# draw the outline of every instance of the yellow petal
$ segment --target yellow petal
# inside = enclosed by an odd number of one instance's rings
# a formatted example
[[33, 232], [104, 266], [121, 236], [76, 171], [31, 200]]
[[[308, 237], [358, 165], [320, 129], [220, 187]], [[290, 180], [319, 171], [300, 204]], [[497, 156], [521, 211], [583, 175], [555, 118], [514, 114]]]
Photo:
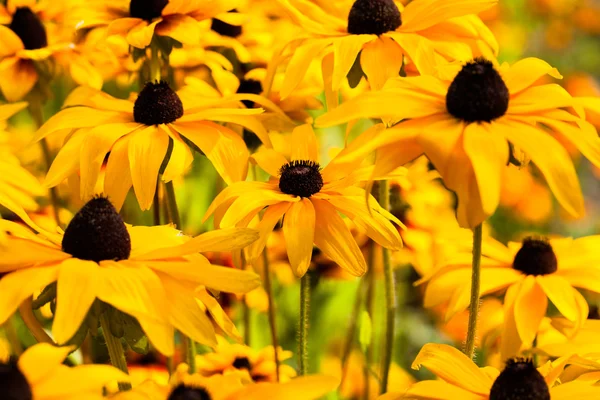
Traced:
[[380, 90], [389, 78], [398, 77], [403, 61], [403, 55], [402, 50], [398, 44], [390, 38], [386, 36], [379, 36], [377, 39], [365, 45], [362, 51], [360, 61], [361, 66], [368, 80], [372, 90]]
[[103, 78], [99, 71], [90, 63], [86, 57], [82, 56], [73, 56], [70, 61], [69, 67], [71, 76], [77, 84], [89, 86], [98, 90], [102, 89], [103, 82]]
[[[126, 382], [130, 380], [129, 376], [123, 372], [112, 366], [106, 365], [81, 365], [71, 368], [61, 365], [59, 365], [47, 379], [33, 386], [33, 393], [35, 398], [60, 399], [83, 398], [87, 399], [92, 397], [94, 393], [102, 393], [103, 388], [110, 383], [119, 382]], [[69, 381], [69, 385], [64, 383]]]
[[8, 57], [0, 62], [0, 75], [2, 78], [0, 81], [0, 89], [8, 101], [12, 102], [20, 100], [31, 91], [38, 79], [38, 74], [33, 63], [29, 60], [22, 60], [16, 57]]
[[361, 251], [348, 228], [333, 206], [325, 200], [311, 199], [315, 209], [316, 217], [314, 243], [323, 253], [334, 261], [343, 268], [353, 275], [358, 276], [362, 276], [366, 271], [367, 267]]
[[[11, 117], [15, 114], [24, 109], [28, 106], [28, 102], [17, 102], [19, 103], [6, 104], [0, 105], [0, 121], [3, 121]], [[4, 28], [4, 27], [0, 25], [0, 27]]]
[[508, 88], [511, 95], [516, 94], [530, 87], [546, 74], [558, 79], [562, 79], [562, 77], [556, 68], [553, 68], [550, 64], [540, 59], [531, 57], [527, 58], [521, 59], [505, 70], [501, 71], [501, 74], [505, 83]]
[[33, 266], [37, 264], [49, 264], [70, 258], [71, 255], [63, 252], [59, 249], [50, 245], [22, 238], [10, 237], [6, 248], [2, 248], [2, 257], [0, 257], [0, 272], [7, 272], [18, 269]]
[[144, 315], [133, 313], [135, 314], [130, 314], [138, 320], [143, 331], [147, 335], [148, 339], [158, 352], [166, 356], [173, 356], [175, 350], [174, 341], [175, 329], [168, 321], [164, 322], [158, 321], [156, 319], [150, 318]]
[[310, 375], [308, 376], [302, 376], [283, 383], [261, 383], [248, 385], [227, 398], [227, 400], [234, 400], [238, 399], [251, 400], [262, 400], [266, 399], [279, 400], [311, 400], [320, 398], [336, 388], [339, 384], [339, 379], [323, 375]]
[[261, 149], [252, 155], [251, 157], [256, 163], [261, 168], [272, 176], [277, 177], [280, 175], [280, 170], [282, 166], [288, 163], [288, 160], [280, 153], [273, 149], [267, 149]]
[[98, 264], [94, 262], [75, 259], [69, 259], [62, 262], [59, 267], [57, 289], [57, 300], [55, 316], [52, 328], [55, 340], [59, 344], [64, 344], [76, 333], [79, 328], [96, 297], [96, 290], [98, 279], [96, 273], [98, 269]]
[[204, 289], [196, 291], [196, 296], [206, 307], [215, 323], [230, 337], [239, 342], [243, 341], [241, 336], [235, 325], [227, 315], [217, 300]]
[[60, 366], [69, 353], [74, 350], [72, 346], [62, 347], [54, 346], [48, 343], [39, 343], [29, 348], [19, 357], [18, 364], [19, 369], [25, 376], [31, 386], [35, 386], [41, 381], [52, 375], [57, 367]]
[[378, 398], [378, 400], [458, 400], [486, 400], [488, 396], [479, 395], [467, 390], [463, 389], [452, 384], [441, 381], [432, 381], [428, 380], [415, 383], [404, 393], [393, 395], [395, 394], [387, 394]]
[[548, 302], [544, 292], [537, 283], [535, 277], [531, 276], [527, 276], [523, 282], [515, 300], [514, 309], [514, 316], [517, 330], [521, 338], [522, 342], [528, 346], [532, 344], [536, 336], [542, 320], [545, 316]]
[[288, 256], [292, 270], [297, 277], [302, 277], [306, 272], [309, 266], [312, 257], [313, 243], [315, 228], [315, 210], [310, 200], [304, 197], [301, 201], [292, 204], [286, 213], [283, 224], [283, 232], [286, 243], [286, 247]]
[[80, 155], [83, 142], [86, 140], [87, 130], [83, 129], [74, 133], [65, 144], [64, 144], [55, 158], [45, 178], [44, 185], [47, 187], [55, 187], [69, 177], [77, 172], [80, 166]]
[[291, 138], [291, 160], [305, 160], [318, 161], [317, 140], [311, 125], [306, 124], [295, 128], [292, 133]]
[[257, 191], [242, 195], [235, 200], [224, 215], [221, 221], [221, 227], [232, 227], [242, 220], [256, 214], [265, 207], [282, 202], [296, 202], [300, 200], [299, 197], [288, 195], [277, 191], [265, 190]]
[[126, 38], [128, 43], [133, 46], [138, 48], [143, 49], [150, 45], [157, 24], [162, 21], [159, 19], [149, 24], [147, 21], [142, 21], [140, 22], [130, 30], [127, 33]]
[[158, 175], [161, 166], [167, 152], [169, 137], [159, 126], [150, 126], [132, 134], [129, 141], [128, 152], [131, 175], [134, 189], [139, 203], [142, 210], [149, 210], [155, 194]]
[[0, 25], [0, 58], [2, 58], [13, 55], [24, 48], [24, 46], [21, 40], [18, 35], [13, 32], [10, 28], [6, 26]]
[[107, 162], [104, 184], [104, 191], [111, 201], [117, 210], [120, 210], [132, 185], [132, 180], [128, 152], [130, 136], [128, 135], [120, 139], [114, 144]]
[[521, 282], [513, 285], [507, 289], [504, 302], [504, 320], [501, 337], [501, 357], [503, 360], [514, 357], [519, 354], [522, 343], [517, 329], [514, 306], [516, 297], [519, 292], [521, 286]]
[[453, 385], [474, 393], [484, 395], [488, 395], [491, 388], [492, 382], [489, 376], [479, 369], [476, 364], [463, 353], [451, 345], [429, 343], [424, 345], [412, 364], [411, 368], [417, 370], [424, 366], [444, 381]]
[[169, 128], [164, 130], [168, 133], [171, 140], [172, 148], [168, 163], [163, 173], [162, 180], [166, 182], [171, 181], [183, 175], [189, 168], [193, 161], [193, 155], [190, 149], [177, 132]]
[[288, 64], [283, 82], [280, 91], [281, 99], [284, 99], [290, 95], [303, 79], [311, 63], [318, 54], [332, 43], [331, 39], [326, 38], [324, 39], [306, 39], [302, 45], [295, 50]]
[[568, 122], [564, 122], [553, 118], [538, 118], [538, 121], [550, 127], [560, 135], [575, 146], [584, 156], [596, 166], [600, 167], [600, 139], [596, 131], [595, 127], [586, 121], [581, 120], [577, 121], [577, 125]]
[[576, 290], [563, 278], [554, 274], [547, 275], [540, 275], [536, 277], [538, 283], [549, 298], [563, 316], [571, 321], [578, 321], [580, 316], [577, 302], [574, 293]]
[[155, 29], [155, 33], [160, 36], [168, 36], [184, 44], [196, 45], [200, 43], [201, 34], [202, 34], [200, 26], [196, 20], [188, 15], [179, 14], [175, 14], [163, 18], [163, 21], [158, 24]]
[[343, 36], [339, 38], [333, 39], [334, 65], [332, 81], [332, 87], [333, 91], [337, 91], [350, 70], [363, 46], [369, 42], [377, 39], [376, 35], [360, 34], [362, 35], [353, 35]]
[[498, 0], [458, 0], [450, 2], [443, 0], [424, 0], [416, 2], [412, 2], [406, 6], [402, 14], [403, 24], [398, 30], [412, 32], [422, 30], [437, 24], [453, 18], [471, 14], [476, 14], [490, 8], [496, 4]]
[[555, 386], [550, 389], [550, 392], [552, 400], [570, 400], [587, 399], [598, 398], [600, 395], [600, 387], [592, 384], [592, 382], [571, 381], [566, 383]]
[[[209, 207], [203, 219], [204, 222], [221, 206], [229, 204], [242, 195], [251, 191], [275, 190], [276, 186], [271, 184], [255, 182], [237, 182], [227, 187], [217, 195]], [[214, 225], [218, 227], [220, 225], [216, 224]]]
[[576, 107], [576, 102], [564, 88], [556, 84], [548, 84], [544, 85], [534, 86], [526, 89], [511, 98], [509, 102], [509, 107], [507, 111], [507, 115], [519, 115], [535, 113], [548, 110], [552, 111], [558, 108]]
[[248, 251], [248, 258], [249, 262], [252, 262], [258, 258], [262, 252], [266, 244], [268, 237], [274, 228], [290, 207], [292, 203], [288, 202], [282, 202], [269, 206], [264, 213], [261, 220], [256, 228], [258, 229], [260, 235], [258, 240], [251, 245]]

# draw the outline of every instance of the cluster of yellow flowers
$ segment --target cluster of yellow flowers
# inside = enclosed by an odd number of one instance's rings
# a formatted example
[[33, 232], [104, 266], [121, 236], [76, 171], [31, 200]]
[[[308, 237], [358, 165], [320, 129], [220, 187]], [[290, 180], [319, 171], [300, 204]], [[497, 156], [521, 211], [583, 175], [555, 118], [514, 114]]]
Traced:
[[[499, 44], [479, 15], [497, 6], [497, 0], [9, 0], [0, 3], [0, 206], [0, 395], [7, 400], [99, 399], [214, 400], [257, 399], [317, 399], [338, 388], [332, 399], [588, 399], [600, 397], [600, 356], [595, 352], [598, 311], [595, 294], [600, 293], [600, 236], [569, 238], [521, 234], [521, 242], [499, 242], [486, 222], [500, 207], [512, 207], [527, 220], [540, 220], [552, 213], [551, 192], [566, 214], [576, 219], [584, 215], [584, 200], [572, 156], [575, 150], [600, 169], [600, 140], [593, 120], [600, 112], [600, 97], [575, 97], [555, 82], [562, 74], [540, 58], [525, 58], [510, 64], [498, 62]], [[324, 347], [309, 345], [320, 335], [343, 328], [313, 315], [322, 304], [309, 307], [321, 279], [335, 277], [357, 284], [354, 307], [341, 301], [336, 312], [350, 323], [340, 362], [322, 362]], [[409, 291], [417, 296], [420, 315], [438, 321], [437, 330], [445, 334], [444, 344], [425, 343], [411, 365], [415, 371], [424, 366], [440, 379], [420, 380], [397, 365], [406, 356], [397, 332], [412, 330], [404, 309]], [[291, 319], [297, 320], [297, 353], [279, 346]], [[297, 319], [275, 293], [299, 293]], [[190, 201], [181, 202], [181, 191], [201, 183], [185, 179], [186, 174], [205, 179]], [[416, 271], [405, 288], [395, 282], [407, 264]], [[188, 227], [187, 214], [204, 212], [203, 229]], [[249, 343], [255, 331], [266, 331], [270, 346]], [[380, 280], [382, 313], [377, 317], [374, 292]], [[252, 319], [252, 309], [268, 315], [262, 320]], [[207, 193], [211, 205], [201, 203], [197, 193]], [[139, 366], [149, 361], [159, 370]]]

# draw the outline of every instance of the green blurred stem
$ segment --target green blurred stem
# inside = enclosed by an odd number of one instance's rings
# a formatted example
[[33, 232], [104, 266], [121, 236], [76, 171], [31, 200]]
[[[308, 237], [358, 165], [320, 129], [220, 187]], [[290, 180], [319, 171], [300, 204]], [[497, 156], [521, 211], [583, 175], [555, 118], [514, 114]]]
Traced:
[[[366, 273], [365, 278], [366, 283], [365, 304], [365, 310], [373, 320], [374, 312], [375, 284], [374, 266], [375, 250], [377, 247], [373, 241], [369, 241], [368, 258], [367, 263], [369, 268]], [[363, 378], [365, 383], [363, 399], [365, 400], [369, 400], [370, 394], [370, 376], [371, 366], [373, 363], [373, 340], [366, 348], [365, 361], [365, 365], [363, 369]]]
[[194, 340], [189, 337], [183, 336], [183, 340], [186, 353], [186, 361], [189, 367], [189, 373], [191, 374], [195, 373], [197, 369], [196, 364], [196, 344]]
[[466, 340], [465, 353], [469, 358], [473, 359], [475, 347], [475, 342], [479, 310], [480, 296], [480, 270], [482, 247], [482, 223], [474, 227], [473, 234], [472, 267], [471, 286], [468, 327]]
[[[38, 129], [43, 125], [44, 121], [41, 103], [37, 100], [31, 100], [29, 107], [30, 113]], [[58, 227], [62, 227], [59, 214], [59, 198], [56, 186], [49, 189], [50, 195], [50, 199], [52, 206], [54, 219]], [[49, 146], [46, 138], [40, 139], [40, 144], [46, 166], [46, 173], [52, 164], [52, 158]]]
[[[348, 361], [354, 342], [357, 325], [358, 316], [362, 305], [363, 297], [363, 293], [366, 287], [366, 277], [361, 279], [357, 287], [353, 309], [350, 318], [346, 340], [341, 359], [342, 373], [341, 379], [339, 387], [340, 391], [347, 374]], [[372, 251], [371, 245], [369, 243], [369, 251]]]
[[306, 375], [308, 371], [308, 342], [309, 320], [310, 294], [310, 277], [307, 271], [301, 279], [300, 300], [299, 336], [299, 363], [300, 375]]
[[182, 228], [179, 213], [172, 180], [169, 182], [165, 183], [166, 199], [170, 217], [171, 217], [171, 221], [178, 229], [182, 230]]
[[48, 343], [54, 345], [56, 345], [52, 339], [45, 331], [33, 312], [32, 305], [32, 297], [28, 297], [19, 307], [19, 310], [22, 318], [25, 324], [28, 328], [32, 334], [39, 343]]
[[16, 356], [20, 356], [23, 352], [23, 349], [14, 324], [14, 316], [9, 318], [3, 326], [6, 334], [7, 339], [11, 346], [13, 352]]
[[[380, 394], [387, 393], [387, 388], [389, 375], [389, 371], [392, 361], [395, 332], [396, 298], [395, 289], [394, 272], [392, 268], [389, 249], [382, 248], [383, 256], [384, 285], [385, 293], [387, 314], [386, 318], [384, 350], [382, 357], [381, 374], [381, 379]], [[389, 181], [379, 181], [379, 201], [382, 208], [389, 211]]]
[[276, 318], [276, 312], [271, 277], [270, 264], [268, 256], [267, 247], [265, 246], [263, 253], [264, 275], [265, 290], [268, 297], [268, 315], [270, 328], [276, 368], [276, 376], [278, 383], [280, 379], [280, 370], [279, 372], [280, 363], [278, 355], [278, 348], [279, 348], [277, 335]]
[[[112, 365], [127, 374], [129, 374], [127, 364], [123, 347], [120, 339], [112, 335], [110, 328], [110, 321], [107, 312], [103, 312], [100, 318], [100, 322], [103, 333]], [[127, 391], [132, 389], [130, 382], [118, 382], [119, 391]]]
[[161, 79], [161, 67], [160, 63], [159, 50], [157, 45], [153, 44], [151, 46], [151, 59], [149, 60], [150, 68], [150, 82], [159, 82]]
[[157, 180], [156, 190], [155, 193], [152, 207], [153, 215], [153, 222], [155, 226], [157, 226], [161, 224], [160, 213], [161, 215], [160, 207], [159, 184], [159, 180]]

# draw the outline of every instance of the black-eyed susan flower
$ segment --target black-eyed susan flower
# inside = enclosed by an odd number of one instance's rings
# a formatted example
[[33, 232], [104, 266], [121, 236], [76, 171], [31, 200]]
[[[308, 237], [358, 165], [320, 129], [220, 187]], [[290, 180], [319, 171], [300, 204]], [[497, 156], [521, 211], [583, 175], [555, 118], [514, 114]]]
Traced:
[[457, 217], [462, 227], [474, 227], [493, 214], [499, 203], [502, 171], [510, 160], [519, 159], [524, 152], [540, 170], [557, 199], [569, 214], [579, 217], [583, 212], [583, 200], [577, 176], [568, 153], [551, 132], [572, 143], [594, 164], [600, 165], [600, 140], [593, 126], [585, 121], [581, 110], [571, 96], [557, 84], [535, 84], [539, 79], [547, 75], [561, 79], [559, 72], [545, 62], [535, 58], [524, 59], [510, 66], [504, 63], [501, 67], [480, 57], [461, 66], [435, 68], [432, 62], [429, 76], [392, 79], [383, 91], [363, 94], [316, 120], [318, 126], [328, 126], [363, 117], [375, 117], [396, 121], [405, 120], [368, 142], [349, 146], [348, 157], [363, 157], [374, 149], [378, 149], [378, 169], [386, 171], [424, 154], [429, 158], [441, 175], [447, 187], [456, 192], [458, 199]]
[[[181, 98], [166, 82], [147, 83], [134, 102], [114, 98], [102, 92], [83, 87], [76, 89], [67, 100], [63, 110], [48, 120], [36, 135], [35, 140], [40, 140], [51, 134], [64, 129], [75, 129], [61, 149], [48, 172], [45, 183], [49, 187], [55, 186], [79, 170], [81, 175], [81, 196], [85, 201], [93, 195], [105, 158], [107, 158], [104, 190], [119, 210], [129, 189], [133, 186], [141, 208], [145, 210], [150, 208], [156, 189], [157, 177], [162, 173], [162, 180], [168, 182], [184, 173], [193, 161], [193, 155], [188, 143], [192, 143], [204, 153], [227, 183], [245, 179], [248, 166], [248, 151], [240, 135], [227, 128], [211, 121], [229, 122], [240, 125], [254, 132], [265, 144], [270, 145], [269, 136], [255, 116], [261, 113], [262, 109], [244, 109], [241, 103], [219, 98], [206, 98], [185, 95]], [[172, 148], [165, 169], [161, 170], [171, 144]]]
[[124, 37], [131, 46], [142, 48], [149, 46], [154, 35], [169, 37], [181, 43], [196, 44], [200, 43], [201, 28], [198, 22], [226, 12], [235, 7], [235, 1], [229, 0], [224, 0], [204, 2], [190, 2], [182, 0], [113, 0], [109, 1], [95, 0], [83, 4], [76, 14], [80, 20], [77, 24], [77, 29], [86, 29], [107, 26], [109, 35], [119, 35]]
[[[539, 326], [547, 311], [549, 299], [560, 313], [575, 325], [575, 330], [581, 326], [588, 316], [589, 305], [577, 288], [600, 292], [600, 258], [597, 253], [598, 236], [590, 236], [577, 239], [565, 238], [547, 240], [542, 238], [527, 237], [522, 243], [510, 242], [507, 247], [490, 238], [484, 240], [481, 274], [481, 296], [506, 290], [504, 302], [505, 315], [502, 336], [502, 353], [504, 358], [516, 355], [523, 345], [530, 347], [535, 339]], [[428, 283], [425, 296], [425, 306], [430, 307], [439, 304], [448, 304], [446, 316], [449, 317], [468, 307], [470, 286], [467, 282], [471, 273], [470, 249], [453, 253], [442, 266], [424, 278]]]
[[314, 375], [301, 377], [282, 383], [273, 383], [267, 382], [244, 384], [238, 375], [233, 374], [225, 375], [213, 375], [209, 377], [204, 377], [197, 373], [193, 374], [188, 373], [188, 366], [181, 363], [171, 378], [170, 384], [161, 386], [152, 381], [148, 381], [129, 392], [122, 392], [110, 398], [116, 400], [186, 400], [190, 399], [199, 400], [262, 400], [266, 399], [273, 400], [315, 400], [333, 390], [340, 383], [336, 378], [320, 375]]
[[104, 365], [83, 365], [70, 368], [62, 364], [68, 354], [74, 350], [72, 347], [56, 347], [46, 343], [40, 343], [29, 348], [22, 354], [16, 363], [0, 363], [0, 391], [3, 399], [12, 400], [26, 400], [83, 399], [98, 400], [103, 398], [103, 390], [105, 386], [115, 381], [128, 381], [127, 375], [112, 366]]
[[163, 354], [172, 356], [174, 328], [199, 342], [216, 346], [214, 323], [228, 334], [239, 339], [238, 331], [207, 290], [245, 293], [260, 285], [260, 278], [252, 273], [212, 265], [198, 251], [228, 251], [242, 248], [255, 240], [259, 234], [247, 229], [215, 231], [189, 239], [171, 226], [143, 227], [126, 226], [108, 199], [99, 197], [89, 201], [74, 217], [63, 233], [53, 234], [37, 228], [39, 236], [14, 223], [0, 220], [9, 233], [0, 264], [0, 272], [6, 273], [0, 281], [0, 322], [6, 321], [20, 304], [35, 292], [56, 281], [56, 309], [52, 330], [55, 340], [60, 344], [67, 342], [76, 332], [96, 299], [136, 318], [153, 345]]
[[561, 384], [558, 378], [567, 365], [576, 363], [575, 357], [566, 357], [536, 368], [532, 360], [522, 358], [508, 359], [502, 372], [492, 367], [479, 368], [469, 357], [453, 347], [447, 345], [427, 344], [420, 351], [412, 365], [412, 369], [419, 369], [424, 366], [441, 379], [417, 382], [404, 393], [389, 393], [379, 397], [378, 400], [394, 400], [398, 399], [415, 400], [505, 400], [522, 399], [543, 400], [588, 399], [600, 396], [600, 386], [594, 386], [595, 381], [575, 380]]
[[217, 196], [207, 211], [205, 218], [215, 213], [215, 223], [217, 227], [247, 226], [260, 211], [266, 209], [257, 228], [260, 232], [260, 239], [249, 248], [249, 259], [254, 260], [259, 257], [271, 232], [283, 217], [283, 231], [290, 263], [296, 276], [303, 277], [310, 264], [314, 244], [327, 256], [355, 276], [361, 276], [366, 270], [365, 260], [348, 227], [338, 212], [347, 216], [370, 237], [384, 247], [395, 249], [401, 248], [401, 240], [397, 230], [390, 221], [401, 225], [400, 221], [384, 209], [370, 196], [369, 206], [365, 204], [366, 191], [357, 184], [366, 178], [363, 169], [357, 169], [360, 163], [340, 165], [333, 159], [323, 170], [318, 163], [318, 153], [316, 136], [311, 126], [303, 125], [294, 129], [291, 136], [291, 160], [287, 159], [280, 153], [272, 149], [265, 149], [253, 154], [253, 160], [272, 177], [268, 182], [240, 182], [230, 185]]
[[417, 70], [421, 72], [419, 52], [423, 51], [436, 58], [452, 60], [466, 60], [480, 55], [482, 50], [486, 56], [497, 52], [497, 44], [493, 35], [475, 14], [494, 5], [497, 1], [489, 0], [457, 1], [453, 0], [413, 0], [404, 9], [398, 2], [391, 0], [345, 0], [327, 9], [307, 0], [280, 0], [281, 4], [286, 7], [293, 20], [303, 28], [308, 37], [291, 40], [289, 46], [290, 58], [281, 92], [283, 98], [287, 97], [303, 78], [312, 60], [319, 54], [333, 54], [324, 59], [323, 68], [324, 79], [333, 91], [338, 91], [360, 52], [360, 65], [373, 89], [380, 89], [389, 77], [398, 76], [403, 63], [403, 56], [407, 56]]
[[[196, 357], [196, 366], [199, 374], [205, 376], [237, 374], [244, 383], [255, 382], [278, 382], [273, 346], [268, 346], [259, 350], [255, 350], [245, 345], [236, 343], [230, 343], [221, 337], [217, 337], [219, 345], [215, 348], [215, 352], [202, 354]], [[279, 381], [283, 382], [288, 381], [296, 376], [296, 372], [291, 366], [284, 364], [279, 364]], [[290, 351], [284, 351], [281, 347], [277, 349], [279, 362], [282, 362], [292, 357], [293, 353]]]

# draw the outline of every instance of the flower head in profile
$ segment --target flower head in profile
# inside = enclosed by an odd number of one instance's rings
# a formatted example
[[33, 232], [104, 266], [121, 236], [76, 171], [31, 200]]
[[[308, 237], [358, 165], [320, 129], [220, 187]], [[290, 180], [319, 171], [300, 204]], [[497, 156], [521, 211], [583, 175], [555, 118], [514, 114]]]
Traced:
[[333, 5], [321, 5], [305, 0], [280, 0], [295, 22], [308, 33], [307, 38], [295, 39], [288, 44], [288, 55], [285, 51], [280, 61], [289, 58], [286, 74], [281, 93], [283, 98], [287, 97], [302, 80], [312, 60], [320, 54], [325, 54], [322, 68], [327, 90], [338, 91], [360, 53], [360, 65], [373, 89], [380, 89], [388, 78], [398, 76], [405, 56], [416, 70], [423, 73], [419, 55], [423, 51], [440, 60], [465, 60], [481, 55], [480, 51], [484, 51], [484, 55], [494, 55], [497, 51], [497, 43], [492, 33], [475, 14], [492, 7], [496, 0], [473, 0], [469, 1], [445, 0], [415, 0], [403, 8], [398, 2], [391, 0], [344, 0]]
[[458, 199], [457, 217], [461, 226], [473, 228], [494, 213], [499, 203], [502, 171], [509, 162], [519, 164], [524, 152], [530, 158], [544, 176], [555, 197], [570, 215], [577, 216], [583, 215], [583, 200], [576, 172], [566, 150], [551, 132], [577, 147], [593, 163], [600, 166], [600, 140], [594, 127], [585, 121], [582, 110], [565, 90], [556, 84], [537, 84], [538, 80], [548, 75], [561, 79], [558, 71], [543, 61], [535, 58], [524, 59], [510, 66], [506, 64], [499, 66], [489, 60], [478, 58], [463, 65], [440, 66], [431, 61], [428, 75], [391, 79], [382, 91], [362, 94], [316, 120], [317, 126], [330, 126], [358, 118], [380, 118], [401, 122], [367, 143], [351, 144], [347, 152], [350, 158], [362, 158], [377, 148], [379, 160], [377, 169], [385, 172], [425, 153], [442, 177], [446, 186], [457, 193]]
[[[599, 236], [590, 236], [577, 239], [565, 238], [547, 240], [543, 238], [527, 237], [521, 243], [509, 242], [508, 247], [490, 238], [484, 240], [481, 276], [481, 295], [485, 295], [506, 290], [504, 305], [505, 314], [501, 347], [503, 358], [517, 355], [523, 345], [530, 347], [547, 312], [549, 299], [564, 317], [573, 323], [575, 332], [587, 319], [589, 307], [584, 297], [575, 288], [585, 289], [596, 293], [600, 292], [600, 257], [597, 251]], [[425, 307], [432, 307], [439, 304], [448, 304], [446, 316], [449, 317], [467, 308], [469, 301], [470, 284], [465, 284], [471, 275], [470, 248], [448, 255], [449, 260], [422, 280], [428, 282], [425, 297]]]
[[438, 377], [438, 380], [428, 380], [415, 383], [404, 393], [388, 393], [378, 398], [380, 400], [454, 400], [458, 399], [471, 400], [508, 400], [521, 399], [542, 400], [590, 399], [600, 396], [600, 386], [596, 386], [594, 380], [574, 380], [564, 383], [560, 383], [559, 377], [567, 365], [577, 363], [577, 357], [564, 357], [537, 368], [531, 359], [518, 358], [508, 359], [502, 372], [492, 367], [479, 368], [470, 358], [452, 346], [436, 344], [425, 344], [412, 364], [412, 369], [419, 369], [424, 366]]
[[56, 347], [46, 343], [40, 343], [29, 348], [20, 356], [17, 362], [0, 363], [0, 392], [5, 400], [27, 400], [80, 399], [102, 399], [104, 386], [116, 381], [129, 381], [128, 376], [116, 368], [106, 365], [83, 365], [70, 368], [62, 363], [75, 348], [69, 347]]
[[[257, 232], [247, 229], [233, 229], [209, 232], [194, 238], [185, 237], [171, 226], [139, 227], [126, 226], [108, 198], [96, 197], [89, 201], [72, 219], [63, 234], [53, 234], [36, 227], [38, 235], [15, 223], [0, 220], [4, 229], [9, 232], [0, 262], [0, 272], [5, 274], [0, 281], [0, 323], [6, 321], [20, 304], [38, 290], [56, 282], [56, 308], [52, 330], [55, 340], [60, 344], [67, 342], [76, 333], [94, 302], [98, 300], [134, 317], [158, 351], [166, 355], [172, 355], [174, 328], [199, 342], [212, 346], [216, 345], [215, 324], [228, 334], [240, 340], [239, 334], [216, 300], [207, 290], [243, 293], [260, 286], [260, 278], [253, 273], [212, 265], [198, 252], [239, 250], [257, 239]], [[34, 223], [22, 212], [17, 211], [20, 217], [35, 227]]]
[[[81, 198], [87, 201], [93, 194], [105, 160], [107, 158], [104, 191], [119, 209], [132, 185], [142, 210], [149, 209], [153, 201], [158, 176], [166, 183], [183, 174], [194, 160], [190, 146], [194, 146], [202, 151], [227, 183], [245, 179], [248, 165], [248, 151], [240, 135], [227, 128], [211, 121], [227, 122], [238, 124], [256, 133], [263, 143], [270, 145], [268, 135], [255, 116], [263, 111], [259, 109], [246, 109], [232, 100], [217, 98], [205, 98], [188, 95], [181, 97], [165, 82], [147, 83], [134, 102], [114, 98], [102, 92], [83, 87], [76, 89], [67, 100], [64, 109], [47, 121], [37, 133], [35, 140], [40, 140], [60, 130], [74, 129], [54, 161], [44, 182], [48, 187], [56, 186], [68, 177], [80, 171], [81, 179]], [[172, 150], [166, 159], [170, 146]]]
[[185, 44], [199, 44], [201, 36], [201, 27], [198, 22], [226, 12], [236, 7], [237, 0], [200, 1], [192, 2], [181, 0], [94, 0], [83, 3], [76, 13], [78, 18], [77, 29], [87, 29], [108, 26], [108, 35], [119, 35], [125, 38], [130, 45], [142, 49], [150, 45], [154, 35], [170, 38]]
[[397, 230], [390, 221], [402, 225], [400, 221], [387, 211], [382, 209], [373, 197], [369, 195], [369, 205], [365, 204], [366, 192], [358, 183], [370, 176], [371, 168], [366, 175], [364, 169], [358, 168], [360, 163], [339, 165], [334, 158], [323, 170], [318, 163], [318, 153], [316, 136], [311, 126], [303, 125], [294, 129], [291, 135], [291, 160], [273, 149], [263, 149], [252, 156], [254, 161], [272, 177], [268, 182], [238, 182], [229, 186], [217, 196], [207, 211], [205, 218], [215, 213], [215, 227], [247, 227], [260, 211], [266, 209], [257, 228], [260, 232], [260, 239], [249, 248], [249, 259], [256, 260], [264, 249], [268, 236], [283, 217], [283, 233], [285, 238], [288, 257], [293, 271], [299, 277], [303, 276], [310, 265], [314, 244], [327, 256], [355, 276], [361, 276], [366, 270], [365, 260], [347, 225], [338, 212], [345, 215], [370, 237], [382, 246], [394, 249], [401, 248], [401, 240]]
[[197, 373], [190, 374], [187, 364], [180, 364], [172, 376], [169, 385], [159, 385], [152, 381], [148, 381], [128, 392], [122, 392], [110, 398], [114, 400], [219, 400], [266, 400], [316, 400], [336, 388], [339, 382], [336, 378], [320, 375], [311, 375], [300, 377], [283, 383], [272, 383], [268, 382], [244, 384], [238, 375], [233, 374], [223, 375], [218, 374], [206, 377]]

